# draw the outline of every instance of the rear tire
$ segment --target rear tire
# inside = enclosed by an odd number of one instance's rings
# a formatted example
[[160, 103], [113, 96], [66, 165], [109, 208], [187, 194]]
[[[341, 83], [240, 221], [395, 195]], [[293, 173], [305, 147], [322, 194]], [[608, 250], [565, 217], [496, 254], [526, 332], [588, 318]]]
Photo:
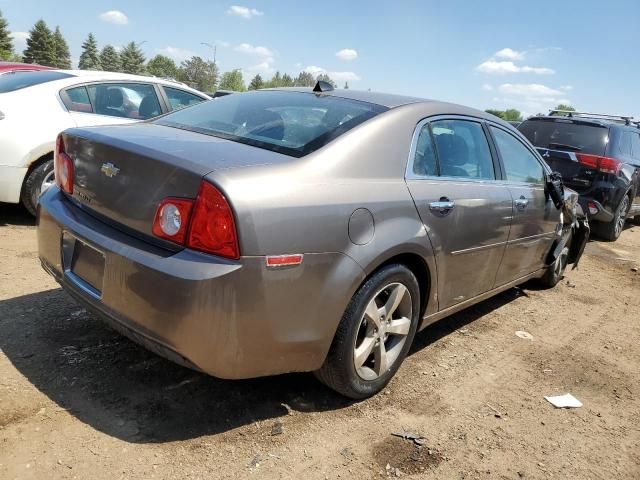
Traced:
[[351, 299], [339, 324], [327, 357], [322, 367], [314, 373], [318, 379], [330, 388], [347, 397], [360, 400], [375, 395], [385, 387], [399, 368], [411, 345], [419, 322], [420, 310], [420, 290], [416, 277], [405, 265], [391, 264], [374, 273], [358, 290]]
[[40, 194], [53, 183], [53, 160], [46, 160], [29, 172], [29, 173], [24, 183], [21, 193], [21, 201], [27, 210], [34, 216], [36, 215], [37, 206]]
[[616, 209], [613, 220], [607, 223], [601, 222], [594, 222], [593, 225], [594, 231], [596, 235], [604, 240], [613, 242], [617, 240], [623, 231], [627, 215], [631, 205], [629, 196], [625, 195]]

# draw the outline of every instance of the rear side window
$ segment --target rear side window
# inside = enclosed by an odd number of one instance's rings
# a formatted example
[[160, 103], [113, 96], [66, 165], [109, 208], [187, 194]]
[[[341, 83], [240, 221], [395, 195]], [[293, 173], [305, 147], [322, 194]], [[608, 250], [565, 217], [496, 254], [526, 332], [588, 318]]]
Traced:
[[7, 93], [37, 85], [49, 82], [66, 78], [73, 77], [73, 75], [66, 73], [54, 71], [20, 71], [16, 72], [8, 73], [0, 76], [0, 93]]
[[245, 93], [229, 95], [173, 112], [157, 120], [159, 124], [215, 136], [297, 157], [306, 155], [322, 147], [349, 130], [388, 109], [378, 105], [326, 95], [317, 95], [310, 93], [275, 91], [257, 91]]
[[432, 141], [429, 124], [425, 124], [421, 130], [416, 144], [415, 155], [413, 165], [413, 174], [421, 176], [435, 176], [438, 174], [437, 167], [437, 163]]
[[175, 110], [199, 103], [205, 100], [205, 99], [198, 96], [189, 92], [179, 89], [163, 86], [163, 88], [168, 99], [170, 104], [171, 110]]
[[431, 126], [438, 156], [441, 176], [477, 179], [495, 179], [494, 167], [487, 139], [480, 123], [462, 120], [443, 120], [432, 122]]
[[623, 131], [620, 137], [620, 141], [618, 146], [618, 150], [619, 154], [626, 156], [632, 156], [632, 133], [627, 131]]
[[578, 152], [597, 155], [604, 155], [608, 141], [608, 127], [584, 124], [565, 119], [531, 119], [522, 123], [518, 128], [532, 144], [537, 147]]
[[520, 142], [517, 138], [501, 129], [491, 126], [490, 128], [496, 143], [496, 145], [505, 168], [506, 178], [508, 181], [544, 184], [544, 171], [542, 166], [533, 153]]
[[129, 83], [107, 83], [103, 84], [95, 84], [86, 86], [88, 93], [94, 108], [94, 113], [109, 116], [142, 120], [154, 117], [160, 115], [162, 112], [154, 86], [149, 84]]
[[640, 134], [638, 133], [632, 133], [632, 152], [633, 156], [636, 160], [640, 161]]
[[86, 87], [85, 86], [81, 86], [65, 90], [63, 95], [61, 96], [65, 105], [69, 111], [72, 111], [86, 113], [92, 113], [93, 110]]

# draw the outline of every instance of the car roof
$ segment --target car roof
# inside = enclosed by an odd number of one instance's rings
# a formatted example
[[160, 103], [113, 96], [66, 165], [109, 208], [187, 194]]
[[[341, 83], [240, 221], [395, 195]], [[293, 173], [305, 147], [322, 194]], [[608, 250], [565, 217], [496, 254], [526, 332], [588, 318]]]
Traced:
[[[508, 123], [499, 118], [480, 110], [453, 103], [430, 99], [392, 94], [380, 92], [364, 91], [349, 89], [335, 89], [330, 91], [326, 91], [318, 94], [332, 96], [347, 99], [365, 102], [392, 109], [408, 105], [412, 105], [421, 104], [428, 108], [430, 115], [464, 115], [489, 120], [502, 125], [509, 125]], [[285, 88], [263, 89], [264, 90], [286, 91], [308, 93], [315, 93], [312, 88], [290, 87]]]
[[614, 120], [584, 116], [574, 116], [576, 117], [553, 115], [538, 115], [527, 118], [525, 121], [571, 121], [576, 124], [590, 125], [606, 127], [634, 128], [636, 129], [640, 127], [636, 126], [636, 122], [632, 121], [631, 124], [627, 125], [623, 122]]
[[49, 88], [58, 89], [67, 87], [86, 82], [99, 81], [127, 81], [150, 82], [168, 86], [180, 88], [208, 98], [209, 96], [182, 83], [157, 77], [145, 76], [122, 73], [101, 71], [85, 70], [53, 70], [68, 74], [71, 76], [37, 85], [31, 88]]
[[44, 66], [37, 64], [30, 64], [15, 62], [0, 62], [0, 72], [6, 71], [25, 70], [49, 70], [53, 68]]

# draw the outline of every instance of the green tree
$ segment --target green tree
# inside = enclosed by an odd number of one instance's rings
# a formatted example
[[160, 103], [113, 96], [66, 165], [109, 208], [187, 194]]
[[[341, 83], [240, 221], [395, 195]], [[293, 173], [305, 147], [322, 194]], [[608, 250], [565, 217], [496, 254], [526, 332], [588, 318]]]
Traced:
[[282, 76], [279, 71], [276, 71], [276, 72], [272, 77], [266, 84], [267, 89], [268, 88], [275, 88], [282, 87], [283, 85], [282, 80]]
[[111, 45], [105, 45], [101, 51], [99, 55], [99, 62], [101, 66], [104, 71], [115, 72], [121, 72], [121, 67], [120, 56], [115, 48]]
[[281, 80], [282, 85], [280, 86], [285, 87], [293, 87], [295, 84], [294, 80], [290, 75], [285, 73], [282, 77], [282, 82]]
[[226, 72], [222, 75], [219, 87], [220, 89], [227, 90], [237, 91], [241, 92], [246, 91], [246, 87], [240, 70], [237, 69], [229, 72]]
[[504, 116], [502, 118], [506, 121], [522, 121], [523, 119], [521, 112], [515, 109], [508, 109], [503, 112]]
[[8, 61], [13, 59], [13, 45], [12, 38], [9, 31], [8, 26], [8, 21], [2, 16], [2, 12], [0, 10], [0, 60]]
[[56, 62], [55, 45], [53, 35], [51, 31], [43, 20], [38, 20], [30, 31], [27, 41], [27, 47], [24, 52], [23, 57], [25, 63], [35, 63], [47, 66], [55, 66]]
[[79, 59], [79, 69], [84, 70], [101, 70], [101, 65], [100, 65], [98, 49], [96, 40], [92, 33], [89, 33], [88, 37], [82, 45], [82, 52]]
[[295, 86], [304, 87], [311, 87], [315, 86], [316, 80], [312, 74], [308, 72], [300, 72], [295, 81]]
[[132, 74], [141, 74], [145, 73], [145, 62], [146, 60], [142, 52], [136, 44], [135, 42], [130, 42], [125, 46], [120, 54], [122, 72]]
[[323, 73], [319, 75], [318, 75], [316, 79], [319, 81], [323, 81], [328, 83], [332, 85], [333, 88], [337, 88], [337, 84], [332, 80], [328, 74], [324, 73]]
[[170, 58], [166, 56], [158, 54], [147, 63], [147, 73], [157, 77], [175, 79], [178, 75], [178, 69], [174, 61]]
[[261, 75], [257, 74], [252, 78], [248, 87], [248, 90], [257, 90], [263, 88], [264, 88], [265, 83]]
[[505, 112], [500, 110], [494, 109], [486, 109], [485, 112], [493, 115], [499, 118], [504, 119], [504, 116]]
[[203, 92], [215, 92], [218, 81], [218, 66], [213, 62], [203, 60], [200, 56], [195, 56], [190, 59], [183, 61], [178, 73], [180, 80], [193, 88]]
[[555, 110], [575, 111], [577, 110], [572, 106], [567, 104], [559, 104], [555, 107], [554, 111]]
[[72, 68], [69, 48], [67, 43], [62, 34], [59, 26], [57, 26], [53, 34], [53, 38], [55, 49], [55, 58], [56, 56], [55, 66], [60, 69], [70, 69]]

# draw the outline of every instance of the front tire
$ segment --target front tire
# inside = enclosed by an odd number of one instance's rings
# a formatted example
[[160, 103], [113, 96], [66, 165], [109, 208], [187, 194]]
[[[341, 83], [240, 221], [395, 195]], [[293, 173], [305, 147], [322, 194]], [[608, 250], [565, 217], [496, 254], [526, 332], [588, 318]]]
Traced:
[[545, 288], [553, 288], [562, 280], [567, 264], [569, 253], [569, 243], [562, 250], [560, 254], [553, 264], [548, 267], [544, 275], [540, 280], [541, 286]]
[[326, 385], [344, 396], [354, 399], [364, 399], [381, 391], [388, 383], [401, 365], [413, 341], [420, 317], [420, 289], [415, 275], [405, 265], [393, 264], [384, 267], [372, 275], [358, 290], [352, 298], [340, 322], [328, 354], [322, 367], [315, 373], [317, 378]]
[[21, 200], [26, 209], [35, 217], [40, 195], [54, 183], [53, 166], [53, 160], [46, 160], [29, 172], [22, 189], [21, 196]]

